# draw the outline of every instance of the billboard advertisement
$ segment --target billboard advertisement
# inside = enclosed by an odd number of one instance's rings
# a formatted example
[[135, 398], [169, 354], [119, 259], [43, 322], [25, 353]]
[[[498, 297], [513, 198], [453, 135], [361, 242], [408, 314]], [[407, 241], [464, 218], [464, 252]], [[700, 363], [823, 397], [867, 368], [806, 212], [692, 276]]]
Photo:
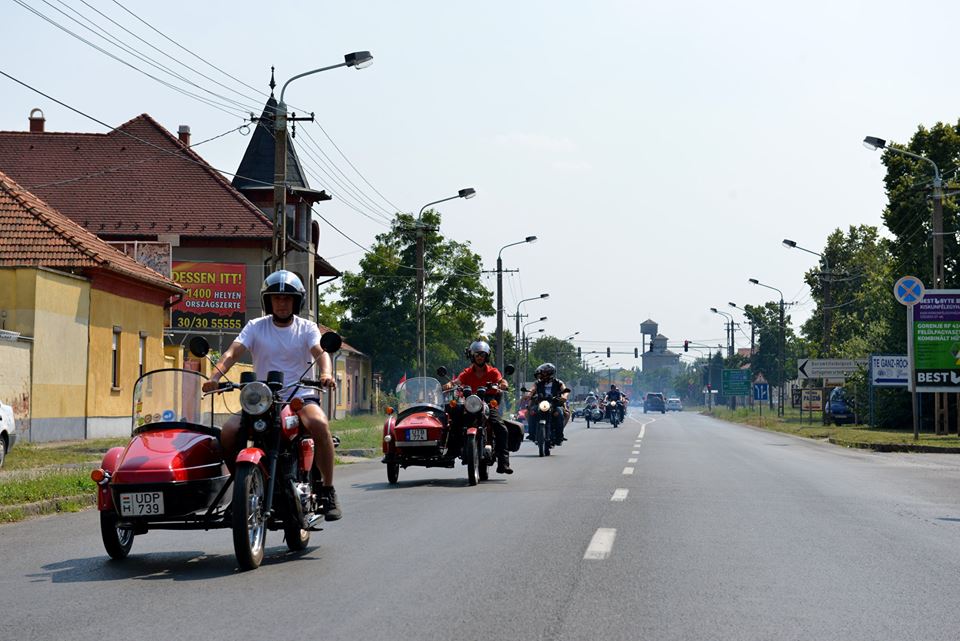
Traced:
[[915, 365], [915, 382], [917, 392], [960, 392], [960, 290], [927, 290], [921, 300], [910, 308], [910, 345]]
[[173, 329], [208, 330], [232, 330], [238, 332], [245, 324], [246, 304], [246, 264], [174, 261], [172, 278], [187, 291], [182, 300], [172, 307], [172, 325]]

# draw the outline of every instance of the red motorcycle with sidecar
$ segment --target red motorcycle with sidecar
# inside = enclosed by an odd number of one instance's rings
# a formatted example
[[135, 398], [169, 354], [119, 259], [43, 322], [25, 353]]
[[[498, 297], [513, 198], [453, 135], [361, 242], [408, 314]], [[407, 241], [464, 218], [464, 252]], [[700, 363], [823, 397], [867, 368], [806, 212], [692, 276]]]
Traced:
[[[454, 468], [458, 458], [467, 469], [467, 479], [470, 486], [489, 479], [489, 467], [496, 464], [493, 432], [488, 421], [499, 420], [493, 415], [498, 407], [499, 390], [458, 388], [445, 392], [440, 382], [433, 377], [416, 377], [403, 381], [397, 391], [399, 400], [397, 410], [388, 407], [388, 416], [383, 429], [383, 461], [387, 466], [387, 478], [390, 485], [399, 483], [399, 470], [410, 466]], [[507, 430], [507, 450], [516, 452], [523, 440], [523, 427], [514, 421], [503, 420]], [[446, 368], [440, 368], [437, 373], [439, 377], [446, 377]], [[513, 372], [512, 366], [506, 366], [506, 376]]]
[[[232, 529], [235, 554], [242, 570], [257, 569], [263, 558], [267, 530], [283, 530], [287, 547], [293, 551], [304, 550], [322, 515], [322, 505], [312, 488], [314, 441], [301, 424], [296, 413], [303, 403], [292, 395], [297, 386], [320, 388], [319, 381], [303, 379], [284, 386], [282, 372], [271, 372], [262, 380], [251, 372], [243, 372], [239, 383], [222, 382], [216, 392], [204, 394], [201, 388], [207, 378], [198, 372], [182, 369], [162, 369], [145, 373], [136, 383], [133, 394], [132, 437], [126, 447], [111, 448], [91, 476], [97, 483], [97, 500], [103, 544], [110, 558], [123, 559], [129, 554], [135, 537], [153, 530]], [[213, 395], [239, 389], [241, 416], [241, 439], [249, 445], [237, 455], [233, 474], [229, 473], [219, 440], [219, 428], [214, 426]], [[330, 331], [322, 336], [321, 345], [328, 352], [338, 351], [342, 339]], [[210, 350], [206, 341], [198, 337], [191, 340], [190, 351], [201, 358]]]

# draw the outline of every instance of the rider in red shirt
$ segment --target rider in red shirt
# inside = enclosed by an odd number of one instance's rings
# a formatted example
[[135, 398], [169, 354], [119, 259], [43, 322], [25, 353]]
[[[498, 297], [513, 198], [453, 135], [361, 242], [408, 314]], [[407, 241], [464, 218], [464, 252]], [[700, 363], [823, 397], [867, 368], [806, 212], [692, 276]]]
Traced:
[[[508, 384], [499, 370], [488, 363], [491, 351], [488, 343], [479, 340], [473, 342], [467, 351], [472, 364], [444, 386], [445, 389], [452, 389], [455, 385], [470, 387], [473, 391], [480, 387], [484, 387], [489, 390], [496, 389], [502, 391], [508, 389]], [[493, 432], [494, 441], [498, 462], [497, 473], [513, 474], [509, 464], [509, 453], [507, 449], [507, 436], [506, 427], [499, 419], [499, 411], [496, 414], [492, 413], [489, 422]]]

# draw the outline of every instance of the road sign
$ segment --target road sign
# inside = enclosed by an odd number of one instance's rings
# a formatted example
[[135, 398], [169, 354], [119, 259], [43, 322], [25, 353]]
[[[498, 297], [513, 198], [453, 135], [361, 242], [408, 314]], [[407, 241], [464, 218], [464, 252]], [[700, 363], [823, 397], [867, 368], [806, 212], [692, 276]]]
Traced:
[[868, 365], [868, 359], [798, 359], [798, 378], [802, 379], [815, 378], [841, 378], [854, 373], [860, 368], [866, 369]]
[[823, 397], [821, 389], [811, 388], [802, 388], [802, 397], [801, 410], [806, 411], [823, 411]]
[[925, 295], [924, 286], [920, 279], [912, 276], [904, 276], [897, 281], [894, 287], [894, 294], [896, 299], [902, 304], [908, 306], [912, 306], [920, 302]]
[[755, 383], [753, 386], [753, 397], [755, 401], [765, 401], [769, 400], [769, 385], [766, 383]]
[[748, 396], [751, 392], [751, 386], [750, 371], [738, 369], [722, 369], [721, 388], [723, 396]]
[[886, 387], [907, 387], [910, 379], [910, 364], [907, 356], [899, 355], [873, 355], [871, 359], [871, 385]]

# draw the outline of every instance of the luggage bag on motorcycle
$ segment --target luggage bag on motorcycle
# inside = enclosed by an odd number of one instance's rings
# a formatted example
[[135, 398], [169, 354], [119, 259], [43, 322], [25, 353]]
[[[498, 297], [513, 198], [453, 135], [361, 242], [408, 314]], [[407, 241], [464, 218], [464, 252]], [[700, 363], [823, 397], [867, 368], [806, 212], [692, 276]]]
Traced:
[[521, 423], [508, 419], [504, 419], [503, 422], [507, 429], [507, 449], [511, 452], [516, 452], [519, 450], [524, 438], [524, 429]]

